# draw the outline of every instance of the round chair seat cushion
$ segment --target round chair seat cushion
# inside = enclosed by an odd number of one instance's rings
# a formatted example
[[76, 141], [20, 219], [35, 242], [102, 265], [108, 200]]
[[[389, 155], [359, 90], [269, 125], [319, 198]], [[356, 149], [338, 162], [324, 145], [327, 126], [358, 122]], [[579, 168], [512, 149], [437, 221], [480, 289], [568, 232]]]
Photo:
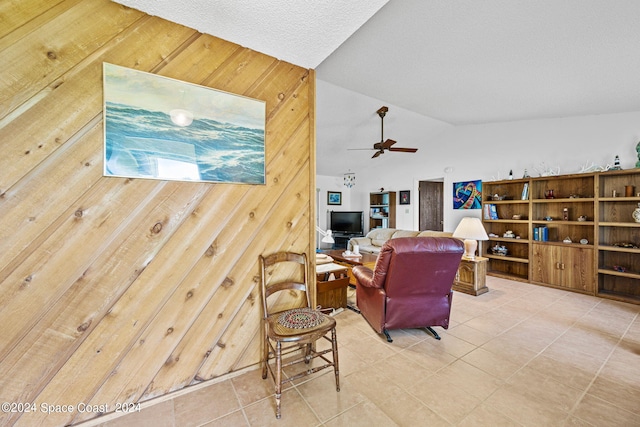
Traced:
[[278, 318], [278, 323], [288, 328], [295, 329], [306, 329], [315, 327], [321, 324], [324, 320], [324, 314], [305, 306], [304, 308], [299, 308], [288, 310], [280, 314]]

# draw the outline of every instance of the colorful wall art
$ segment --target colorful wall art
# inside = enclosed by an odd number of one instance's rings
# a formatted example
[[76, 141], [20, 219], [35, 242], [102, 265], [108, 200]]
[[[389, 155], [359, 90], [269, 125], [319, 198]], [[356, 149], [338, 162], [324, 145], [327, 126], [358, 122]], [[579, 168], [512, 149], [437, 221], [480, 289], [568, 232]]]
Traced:
[[265, 184], [265, 102], [209, 88], [111, 64], [104, 63], [104, 119], [105, 125], [104, 176], [202, 182], [259, 184]]
[[453, 184], [453, 209], [481, 209], [482, 205], [482, 180], [472, 181], [458, 182]]

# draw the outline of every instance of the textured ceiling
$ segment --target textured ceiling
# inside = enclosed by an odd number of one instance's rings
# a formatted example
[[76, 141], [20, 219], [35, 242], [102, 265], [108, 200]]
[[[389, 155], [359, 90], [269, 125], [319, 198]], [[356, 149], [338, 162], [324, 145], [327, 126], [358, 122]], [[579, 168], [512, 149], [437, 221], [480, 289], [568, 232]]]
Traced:
[[640, 110], [640, 0], [544, 0], [528, 1], [500, 0], [392, 0], [317, 68], [318, 78], [389, 102], [415, 112], [453, 124], [478, 123], [634, 111]]
[[159, 0], [116, 0], [116, 2], [145, 12], [150, 15], [157, 16], [244, 46], [305, 68], [315, 68], [389, 0], [306, 0], [302, 1], [282, 0], [181, 0], [177, 1]]
[[307, 68], [316, 68], [319, 79], [450, 124], [479, 123], [635, 111], [640, 109], [640, 0], [394, 0], [322, 1], [188, 0], [176, 1], [140, 0], [118, 0], [118, 2], [222, 38]]

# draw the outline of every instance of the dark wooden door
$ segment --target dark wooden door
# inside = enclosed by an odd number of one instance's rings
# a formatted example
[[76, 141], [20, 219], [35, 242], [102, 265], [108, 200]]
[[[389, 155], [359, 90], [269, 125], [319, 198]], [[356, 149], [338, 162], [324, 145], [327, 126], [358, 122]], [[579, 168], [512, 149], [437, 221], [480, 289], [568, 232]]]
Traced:
[[429, 181], [419, 181], [419, 230], [426, 230], [443, 231], [443, 182]]

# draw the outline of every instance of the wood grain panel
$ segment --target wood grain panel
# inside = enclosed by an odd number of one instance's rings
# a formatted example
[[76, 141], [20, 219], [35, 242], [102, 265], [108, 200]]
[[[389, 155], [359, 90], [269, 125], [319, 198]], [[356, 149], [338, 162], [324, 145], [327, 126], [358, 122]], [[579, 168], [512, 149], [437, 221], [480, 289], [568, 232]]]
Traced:
[[[26, 0], [0, 3], [0, 70], [0, 172], [0, 321], [3, 326], [0, 343], [0, 401], [76, 405], [81, 402], [114, 407], [115, 402], [149, 400], [260, 362], [260, 307], [258, 255], [283, 250], [313, 253], [314, 126], [313, 107], [315, 97], [312, 72], [229, 42], [104, 0]], [[104, 61], [266, 101], [266, 185], [188, 183], [103, 177], [102, 66]], [[101, 415], [97, 413], [39, 413], [0, 415], [0, 425], [72, 425]], [[299, 296], [290, 295], [277, 303], [294, 305]]]

